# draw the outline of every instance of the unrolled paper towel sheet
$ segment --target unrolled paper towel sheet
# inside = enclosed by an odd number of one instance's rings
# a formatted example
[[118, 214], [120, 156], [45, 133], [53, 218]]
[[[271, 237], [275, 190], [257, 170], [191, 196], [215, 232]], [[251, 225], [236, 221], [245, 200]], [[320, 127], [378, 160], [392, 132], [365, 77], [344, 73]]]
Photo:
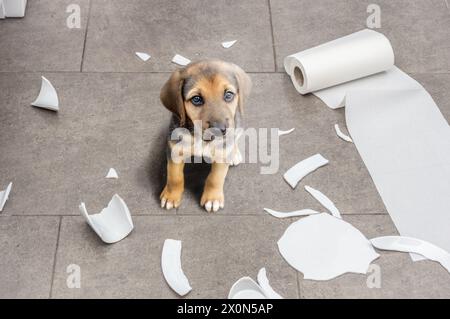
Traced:
[[[302, 94], [312, 92], [331, 108], [346, 106], [347, 127], [386, 207], [401, 235], [419, 238], [430, 242], [450, 252], [450, 127], [431, 97], [419, 83], [394, 66], [393, 49], [385, 36], [372, 30], [364, 30], [320, 46], [290, 56], [285, 59], [285, 67], [297, 90]], [[420, 260], [420, 256], [412, 255], [414, 260]]]

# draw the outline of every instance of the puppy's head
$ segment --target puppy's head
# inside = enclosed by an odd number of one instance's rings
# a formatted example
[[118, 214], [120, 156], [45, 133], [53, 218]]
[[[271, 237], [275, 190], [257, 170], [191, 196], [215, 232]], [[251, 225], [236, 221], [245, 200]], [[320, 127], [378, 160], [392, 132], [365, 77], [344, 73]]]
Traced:
[[226, 134], [227, 129], [235, 128], [235, 116], [237, 112], [243, 112], [244, 102], [250, 91], [251, 85], [251, 81], [248, 75], [239, 67], [233, 64], [217, 60], [206, 60], [190, 64], [184, 69], [176, 70], [162, 88], [160, 97], [162, 102], [165, 107], [178, 116], [181, 126], [192, 124], [195, 121], [201, 121], [203, 130], [208, 129], [215, 129], [222, 134]]

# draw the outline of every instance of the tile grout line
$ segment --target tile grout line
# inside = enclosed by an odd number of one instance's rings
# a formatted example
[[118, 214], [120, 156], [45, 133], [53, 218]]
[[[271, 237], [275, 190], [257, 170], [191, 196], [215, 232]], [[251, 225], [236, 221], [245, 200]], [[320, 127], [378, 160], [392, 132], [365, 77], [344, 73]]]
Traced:
[[[90, 74], [170, 74], [174, 71], [88, 71], [81, 73]], [[75, 74], [79, 74], [81, 71], [74, 71], [48, 70], [42, 71], [44, 70], [30, 70], [26, 71], [0, 71], [0, 74], [11, 74], [46, 73]], [[283, 74], [286, 72], [278, 71], [246, 71], [246, 73], [251, 74]], [[442, 74], [440, 73], [430, 73], [433, 74]], [[446, 72], [445, 74], [450, 73], [450, 72]]]
[[62, 222], [63, 216], [60, 216], [59, 221], [58, 229], [57, 240], [55, 249], [53, 265], [52, 269], [51, 286], [50, 285], [49, 299], [52, 299], [53, 295], [54, 277], [55, 277], [56, 265], [57, 254], [59, 246], [60, 236]]
[[[244, 214], [246, 213], [238, 214], [224, 214], [218, 213], [220, 214], [214, 213], [214, 214], [192, 213], [181, 213], [176, 216], [226, 216], [230, 217], [237, 216], [241, 217], [250, 216], [270, 216], [270, 214], [266, 213], [252, 213]], [[341, 213], [342, 216], [350, 217], [357, 216], [363, 217], [368, 216], [389, 216], [389, 213], [385, 212], [371, 212], [367, 213]], [[141, 214], [139, 215], [134, 215], [137, 216], [165, 216], [165, 214]], [[296, 216], [298, 217], [302, 217], [300, 216]], [[290, 218], [286, 218], [284, 219], [288, 219]], [[291, 218], [297, 218], [293, 217]]]
[[302, 299], [301, 292], [300, 284], [299, 279], [299, 270], [298, 272], [295, 268], [296, 273], [297, 287], [297, 293], [298, 299]]
[[271, 31], [272, 45], [273, 56], [274, 64], [274, 73], [278, 72], [277, 71], [276, 54], [275, 43], [273, 26], [272, 15], [271, 5], [270, 0], [267, 0], [268, 7], [269, 13], [269, 18]]
[[[140, 217], [173, 216], [208, 216], [239, 217], [244, 217], [271, 216], [267, 213], [231, 214], [227, 214], [215, 213], [211, 214], [206, 212], [204, 213], [162, 213], [154, 214], [150, 213], [144, 214], [132, 214], [132, 217]], [[53, 214], [12, 214], [7, 217], [79, 217], [82, 215], [78, 214], [52, 215]], [[370, 216], [389, 216], [389, 213], [385, 212], [375, 212], [371, 213], [342, 213], [343, 216], [350, 217], [357, 216], [361, 217]], [[6, 216], [0, 215], [0, 218]]]
[[[132, 74], [170, 74], [174, 71], [88, 71], [81, 73], [90, 74], [127, 74], [131, 75]], [[0, 71], [0, 75], [3, 74], [31, 74], [40, 73], [73, 74], [79, 74], [81, 71], [72, 71], [50, 70], [25, 70], [23, 71]], [[446, 75], [450, 74], [450, 71], [445, 71], [441, 72], [405, 72], [409, 75]], [[285, 71], [246, 71], [246, 73], [251, 74], [285, 74]]]
[[80, 67], [80, 71], [78, 72], [83, 72], [84, 61], [85, 55], [86, 46], [88, 30], [90, 18], [91, 13], [91, 9], [92, 3], [94, 0], [90, 0], [89, 2], [87, 19], [86, 26], [85, 36], [84, 39], [82, 55], [81, 60]]

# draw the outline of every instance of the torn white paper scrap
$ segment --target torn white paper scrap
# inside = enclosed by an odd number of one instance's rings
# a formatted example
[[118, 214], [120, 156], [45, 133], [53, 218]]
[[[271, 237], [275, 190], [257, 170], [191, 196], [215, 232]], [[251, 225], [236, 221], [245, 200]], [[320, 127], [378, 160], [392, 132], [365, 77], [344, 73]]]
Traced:
[[4, 19], [5, 17], [5, 10], [3, 2], [3, 0], [0, 0], [0, 19]]
[[366, 273], [371, 262], [380, 256], [374, 250], [368, 239], [358, 230], [350, 224], [341, 219], [335, 217], [326, 213], [316, 215], [312, 215], [299, 220], [290, 225], [278, 242], [279, 251], [285, 260], [293, 267], [304, 274], [304, 279], [319, 280], [328, 280], [348, 272], [364, 274]]
[[185, 66], [191, 63], [192, 62], [188, 59], [180, 55], [177, 54], [173, 57], [172, 62], [182, 66]]
[[107, 207], [103, 209], [100, 213], [91, 215], [88, 214], [85, 204], [81, 203], [79, 207], [81, 213], [91, 227], [105, 243], [114, 243], [119, 241], [126, 237], [133, 229], [134, 227], [129, 210], [126, 204], [119, 195], [115, 194], [112, 198]]
[[252, 278], [248, 277], [242, 277], [235, 283], [234, 283], [229, 292], [228, 299], [267, 299], [264, 291]]
[[145, 62], [150, 59], [151, 56], [149, 54], [142, 52], [135, 52], [135, 53], [141, 60]]
[[38, 96], [35, 101], [30, 104], [34, 106], [54, 111], [59, 111], [59, 102], [57, 93], [55, 89], [49, 80], [42, 76], [41, 88]]
[[1, 213], [3, 209], [5, 204], [9, 197], [10, 192], [12, 187], [12, 182], [10, 182], [5, 190], [1, 191], [0, 192], [0, 211]]
[[243, 277], [238, 280], [231, 288], [227, 299], [283, 299], [283, 297], [276, 293], [270, 285], [267, 277], [265, 268], [261, 268], [257, 276], [258, 284], [252, 278], [248, 277]]
[[234, 45], [237, 41], [238, 40], [232, 40], [234, 41], [230, 41], [222, 42], [223, 49], [224, 48], [226, 48], [227, 49]]
[[166, 239], [164, 243], [162, 251], [161, 264], [164, 277], [170, 287], [177, 293], [181, 296], [183, 296], [190, 292], [192, 289], [187, 278], [184, 273], [182, 269], [181, 262], [181, 251], [182, 245], [181, 241], [177, 240], [170, 239]]
[[382, 250], [386, 250], [404, 252], [413, 253], [418, 254], [429, 259], [438, 262], [450, 273], [450, 255], [447, 251], [428, 242], [419, 239], [399, 236], [387, 236], [385, 237], [378, 237], [371, 240], [372, 245], [377, 248]]
[[352, 143], [353, 143], [352, 139], [348, 136], [342, 132], [338, 124], [335, 124], [334, 129], [335, 127], [335, 131], [338, 137], [347, 142]]
[[329, 161], [319, 154], [310, 157], [298, 163], [290, 169], [284, 174], [284, 178], [292, 188], [295, 188], [302, 178], [319, 168], [329, 163]]
[[282, 136], [287, 135], [291, 133], [296, 129], [294, 128], [292, 128], [292, 129], [284, 131], [280, 130], [278, 130], [278, 136]]
[[27, 0], [3, 0], [4, 9], [5, 17], [12, 17], [17, 18], [24, 17], [26, 8]]
[[332, 201], [326, 196], [321, 192], [311, 187], [306, 185], [305, 190], [310, 194], [318, 201], [334, 216], [338, 218], [342, 218], [340, 212]]
[[116, 170], [114, 168], [110, 168], [106, 176], [106, 178], [111, 179], [118, 179], [118, 175]]
[[271, 286], [267, 277], [266, 270], [265, 268], [261, 268], [258, 273], [257, 278], [257, 280], [261, 288], [264, 292], [265, 296], [269, 299], [283, 299], [283, 297], [276, 292], [275, 292]]
[[266, 208], [264, 208], [265, 211], [271, 215], [277, 218], [283, 219], [284, 218], [296, 217], [303, 216], [307, 216], [315, 214], [319, 214], [319, 212], [310, 209], [298, 210], [300, 211], [286, 212], [281, 212]]

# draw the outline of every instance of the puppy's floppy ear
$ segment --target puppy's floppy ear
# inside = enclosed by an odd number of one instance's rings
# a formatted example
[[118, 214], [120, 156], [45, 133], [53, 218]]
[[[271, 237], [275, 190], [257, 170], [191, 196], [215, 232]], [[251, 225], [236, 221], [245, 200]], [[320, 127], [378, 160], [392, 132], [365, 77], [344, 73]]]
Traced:
[[186, 117], [183, 97], [182, 95], [182, 91], [184, 80], [182, 74], [182, 70], [175, 70], [172, 74], [168, 81], [164, 85], [161, 90], [160, 95], [160, 99], [164, 106], [170, 111], [179, 116], [180, 126], [185, 125]]
[[238, 66], [234, 64], [232, 64], [233, 71], [238, 83], [239, 97], [239, 109], [242, 115], [244, 112], [244, 105], [250, 93], [252, 86], [252, 82], [248, 74]]

